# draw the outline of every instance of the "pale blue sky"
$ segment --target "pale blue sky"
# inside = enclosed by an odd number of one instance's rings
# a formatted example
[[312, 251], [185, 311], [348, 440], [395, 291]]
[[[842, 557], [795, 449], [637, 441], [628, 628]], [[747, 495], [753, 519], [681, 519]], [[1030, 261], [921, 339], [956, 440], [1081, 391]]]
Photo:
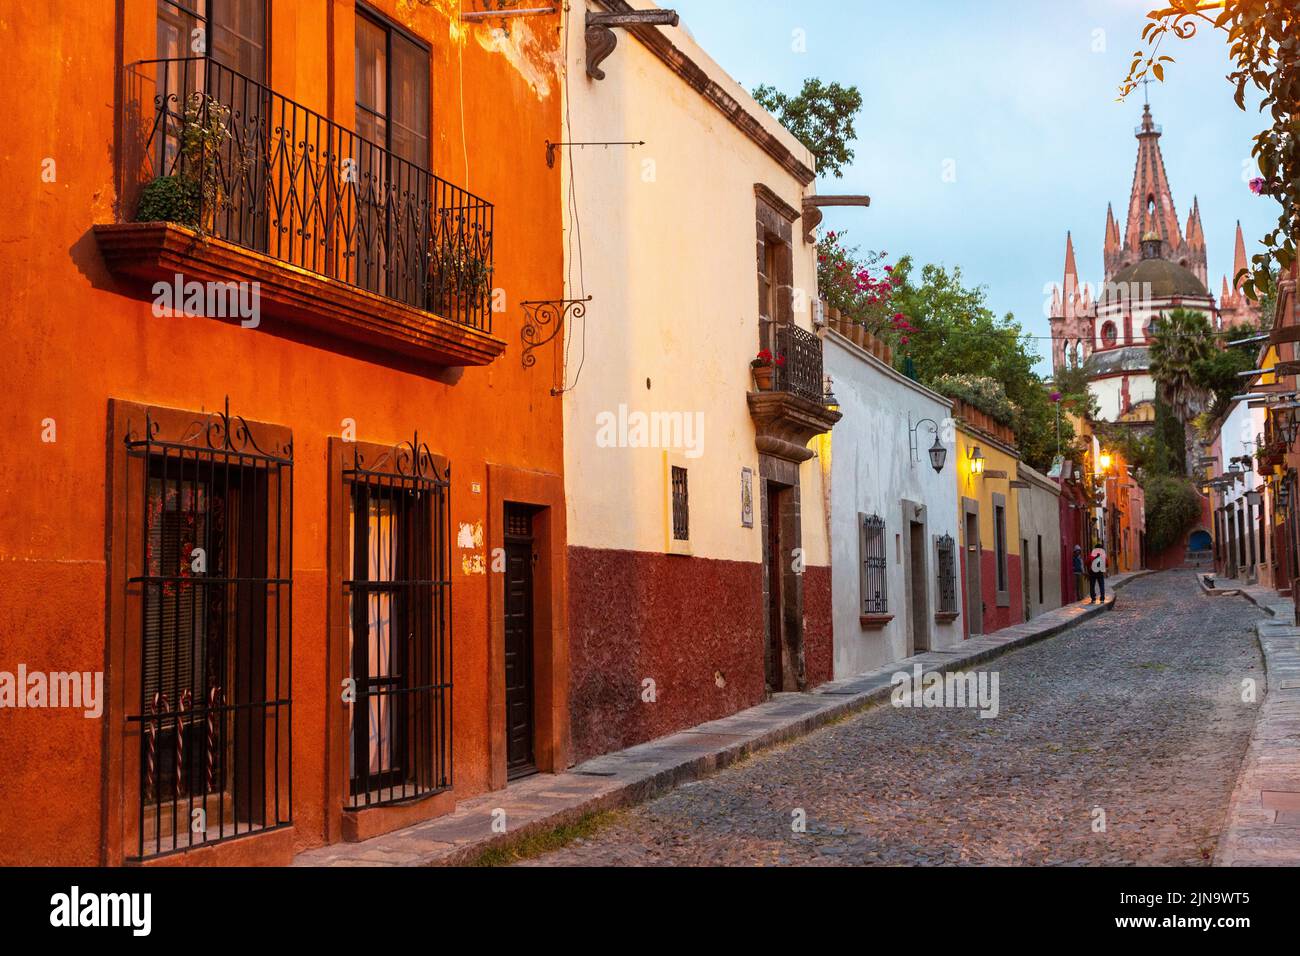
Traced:
[[[968, 282], [987, 285], [990, 304], [999, 313], [1012, 311], [1033, 335], [1048, 335], [1043, 287], [1062, 278], [1066, 232], [1072, 230], [1082, 280], [1100, 283], [1106, 206], [1111, 201], [1123, 229], [1136, 155], [1134, 132], [1142, 114], [1141, 90], [1117, 104], [1116, 91], [1138, 42], [1149, 0], [916, 0], [906, 4], [873, 0], [658, 0], [680, 11], [684, 27], [746, 89], [765, 82], [794, 93], [808, 75], [859, 86], [864, 98], [854, 165], [843, 178], [820, 181], [821, 192], [868, 193], [871, 209], [828, 210], [828, 227], [847, 230], [849, 244], [961, 267]], [[1241, 175], [1254, 136], [1265, 124], [1259, 113], [1239, 111], [1233, 103], [1225, 36], [1206, 29], [1189, 41], [1167, 41], [1165, 52], [1177, 57], [1163, 85], [1150, 86], [1153, 114], [1165, 133], [1161, 143], [1181, 225], [1198, 195], [1207, 241], [1212, 290], [1217, 296], [1221, 275], [1231, 273], [1235, 222], [1241, 219], [1249, 252], [1276, 220], [1276, 203], [1251, 195]], [[955, 160], [956, 182], [945, 183], [941, 174], [945, 159]], [[806, 53], [793, 50], [795, 30], [804, 30]]]

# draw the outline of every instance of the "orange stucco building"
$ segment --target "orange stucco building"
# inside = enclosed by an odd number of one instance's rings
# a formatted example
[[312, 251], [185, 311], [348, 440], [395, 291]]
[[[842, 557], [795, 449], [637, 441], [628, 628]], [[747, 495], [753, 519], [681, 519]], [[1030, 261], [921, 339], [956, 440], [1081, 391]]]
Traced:
[[[0, 23], [8, 122], [2, 154], [11, 179], [0, 195], [0, 283], [8, 376], [0, 420], [0, 675], [0, 824], [0, 864], [285, 863], [302, 848], [375, 834], [448, 811], [458, 799], [568, 764], [562, 412], [546, 378], [521, 362], [521, 302], [563, 295], [560, 175], [545, 163], [545, 141], [560, 139], [559, 16], [463, 23], [460, 0], [131, 0], [82, 3], [13, 5]], [[103, 674], [102, 713], [95, 718], [35, 688], [58, 673]]]

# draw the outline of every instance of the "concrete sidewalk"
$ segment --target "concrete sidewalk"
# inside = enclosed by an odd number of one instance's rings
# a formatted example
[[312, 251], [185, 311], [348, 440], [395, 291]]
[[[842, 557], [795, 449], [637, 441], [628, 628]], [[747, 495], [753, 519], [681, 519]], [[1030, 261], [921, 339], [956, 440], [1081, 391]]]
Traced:
[[[294, 866], [409, 866], [460, 865], [474, 860], [487, 850], [504, 848], [533, 835], [575, 822], [589, 814], [642, 802], [691, 780], [697, 779], [761, 750], [796, 738], [889, 698], [892, 674], [920, 665], [925, 673], [943, 673], [978, 666], [996, 657], [1066, 630], [1113, 607], [1114, 593], [1147, 571], [1111, 577], [1107, 604], [1075, 603], [1009, 628], [964, 642], [959, 648], [924, 653], [853, 678], [823, 684], [810, 693], [783, 693], [745, 711], [622, 751], [596, 757], [562, 774], [538, 774], [501, 789], [462, 801], [452, 813], [357, 844], [336, 844], [304, 852], [295, 857]], [[493, 824], [504, 814], [505, 833], [494, 832]]]
[[1218, 578], [1213, 589], [1204, 587], [1207, 593], [1236, 593], [1252, 602], [1271, 616], [1255, 626], [1266, 669], [1266, 682], [1256, 723], [1230, 804], [1224, 830], [1213, 862], [1220, 866], [1300, 865], [1300, 628], [1296, 627], [1293, 602], [1266, 588]]

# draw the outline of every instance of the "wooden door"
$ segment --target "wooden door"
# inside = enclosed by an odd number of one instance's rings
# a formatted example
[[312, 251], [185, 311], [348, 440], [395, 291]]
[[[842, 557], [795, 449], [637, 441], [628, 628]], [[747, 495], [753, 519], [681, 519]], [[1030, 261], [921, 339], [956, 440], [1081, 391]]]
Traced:
[[507, 774], [510, 779], [536, 772], [534, 746], [535, 732], [534, 709], [533, 624], [533, 543], [530, 512], [518, 506], [506, 506], [505, 635]]

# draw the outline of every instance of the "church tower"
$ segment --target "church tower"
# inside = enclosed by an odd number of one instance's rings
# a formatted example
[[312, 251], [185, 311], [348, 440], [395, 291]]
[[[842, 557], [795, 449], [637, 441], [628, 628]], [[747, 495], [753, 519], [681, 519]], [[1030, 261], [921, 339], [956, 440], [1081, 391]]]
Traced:
[[1079, 275], [1072, 235], [1067, 236], [1063, 285], [1053, 287], [1050, 319], [1053, 369], [1082, 365], [1099, 377], [1124, 376], [1115, 414], [1124, 415], [1142, 401], [1131, 388], [1148, 384], [1140, 380], [1148, 364], [1147, 350], [1155, 327], [1150, 320], [1169, 308], [1193, 308], [1207, 313], [1214, 327], [1221, 329], [1259, 320], [1259, 303], [1247, 298], [1237, 277], [1249, 264], [1244, 239], [1238, 223], [1233, 277], [1224, 277], [1217, 304], [1209, 290], [1206, 237], [1198, 198], [1194, 197], [1184, 225], [1180, 224], [1160, 145], [1162, 133], [1146, 103], [1136, 134], [1138, 151], [1126, 217], [1122, 223], [1116, 218], [1113, 206], [1107, 206], [1103, 246], [1104, 283], [1093, 289]]
[[1117, 220], [1113, 206], [1107, 208], [1102, 253], [1104, 281], [1093, 290], [1079, 277], [1072, 235], [1067, 235], [1064, 284], [1052, 290], [1051, 319], [1054, 370], [1082, 366], [1101, 421], [1120, 423], [1137, 430], [1149, 430], [1154, 424], [1157, 389], [1151, 370], [1150, 348], [1165, 315], [1185, 308], [1205, 314], [1217, 330], [1258, 320], [1259, 304], [1247, 298], [1237, 277], [1248, 265], [1245, 241], [1238, 225], [1233, 277], [1224, 277], [1218, 298], [1209, 291], [1206, 236], [1198, 197], [1193, 199], [1184, 221], [1180, 222], [1161, 149], [1162, 132], [1146, 103], [1135, 134], [1138, 148], [1126, 218]]
[[1231, 277], [1223, 277], [1219, 301], [1220, 313], [1219, 328], [1226, 329], [1249, 323], [1259, 322], [1259, 304], [1256, 300], [1249, 298], [1241, 287], [1245, 278], [1240, 278], [1242, 271], [1249, 267], [1244, 238], [1239, 220], [1236, 229], [1233, 272]]
[[1091, 351], [1093, 303], [1090, 290], [1079, 276], [1071, 234], [1067, 233], [1064, 280], [1062, 285], [1054, 289], [1050, 321], [1053, 351], [1053, 368], [1081, 365]]
[[1161, 258], [1176, 263], [1189, 270], [1205, 283], [1207, 274], [1206, 251], [1198, 201], [1194, 201], [1188, 220], [1186, 237], [1180, 226], [1160, 146], [1162, 129], [1154, 123], [1149, 104], [1144, 107], [1141, 125], [1134, 131], [1138, 142], [1138, 152], [1126, 223], [1122, 235], [1122, 243], [1109, 236], [1113, 216], [1108, 212], [1108, 235], [1104, 257], [1105, 281], [1110, 282], [1119, 271], [1142, 260], [1142, 237], [1154, 231], [1161, 239]]

